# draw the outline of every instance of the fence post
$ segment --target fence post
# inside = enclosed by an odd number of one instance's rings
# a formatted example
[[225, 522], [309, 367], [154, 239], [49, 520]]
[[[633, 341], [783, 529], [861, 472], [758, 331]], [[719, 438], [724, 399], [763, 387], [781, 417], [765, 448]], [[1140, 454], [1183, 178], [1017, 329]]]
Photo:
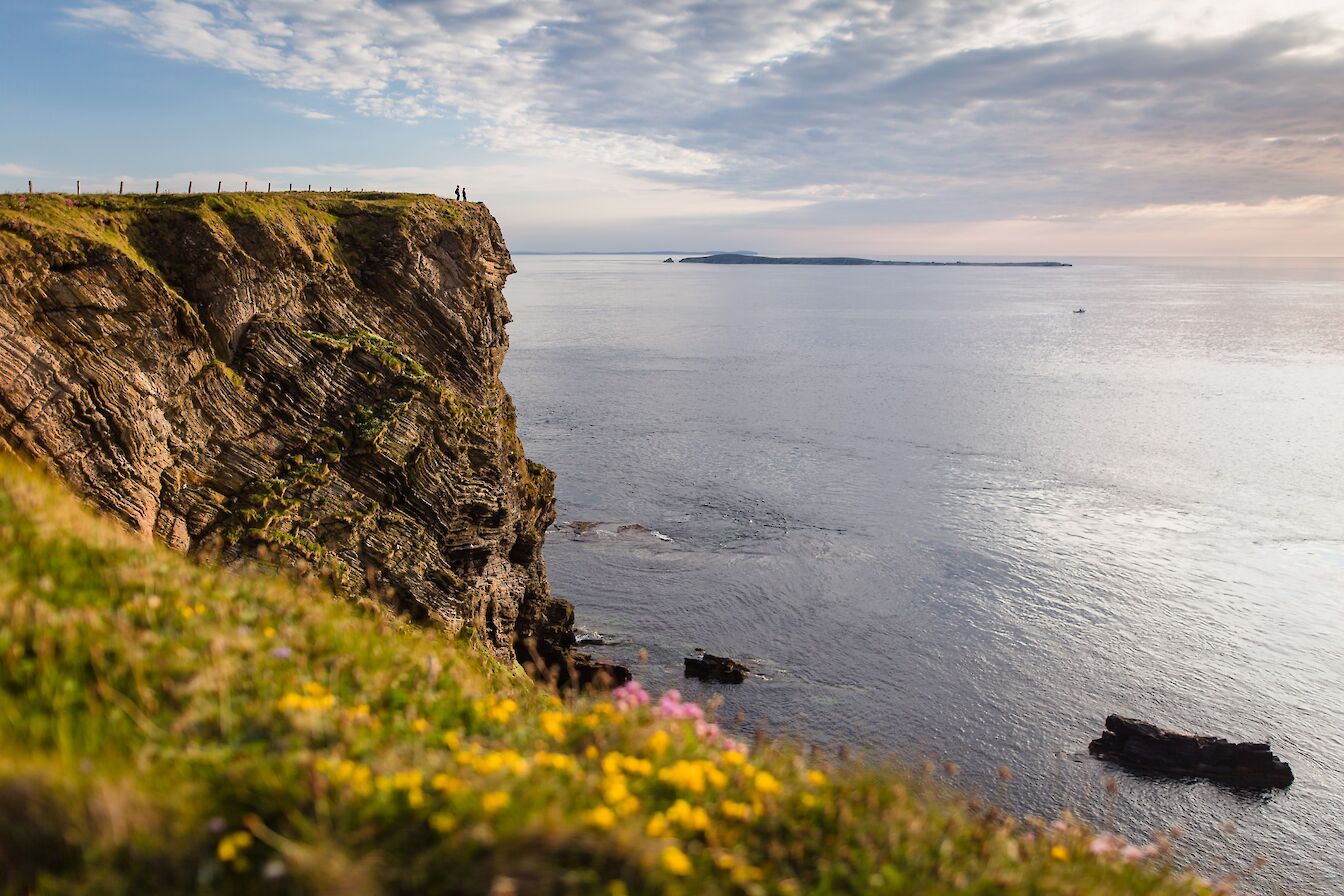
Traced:
[[291, 182], [288, 186], [288, 191], [291, 192], [293, 191], [293, 185]]
[[249, 182], [245, 180], [244, 187], [244, 193], [249, 192]]
[[217, 193], [222, 193], [222, 181], [217, 182]]
[[307, 190], [308, 192], [312, 192], [312, 186], [313, 185], [309, 184]]
[[81, 195], [81, 183], [78, 179], [76, 182], [76, 195]]
[[271, 193], [271, 182], [267, 182], [267, 193]]
[[124, 181], [119, 181], [119, 195], [124, 195]]
[[30, 179], [28, 182], [28, 192], [29, 194], [33, 193], [33, 189], [32, 182]]
[[193, 181], [189, 180], [187, 192], [189, 196], [192, 192], [193, 188]]
[[156, 180], [155, 185], [155, 196], [158, 196], [160, 192], [160, 181]]

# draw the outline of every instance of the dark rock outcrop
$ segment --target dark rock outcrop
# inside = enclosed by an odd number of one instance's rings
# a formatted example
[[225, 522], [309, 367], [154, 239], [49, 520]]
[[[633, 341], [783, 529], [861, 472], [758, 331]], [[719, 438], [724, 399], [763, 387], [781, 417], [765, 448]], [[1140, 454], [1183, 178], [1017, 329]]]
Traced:
[[497, 224], [484, 206], [411, 195], [227, 194], [165, 197], [0, 197], [0, 447], [39, 461], [129, 528], [186, 552], [213, 554], [225, 562], [260, 557], [321, 572], [346, 594], [374, 596], [415, 618], [465, 632], [495, 654], [573, 666], [572, 607], [550, 595], [540, 545], [554, 517], [553, 473], [524, 457], [511, 401], [499, 378], [510, 317], [501, 289], [514, 267]]
[[702, 680], [723, 683], [742, 683], [750, 671], [748, 667], [730, 658], [704, 653], [696, 657], [686, 657], [684, 661], [684, 675]]
[[1106, 720], [1106, 731], [1088, 746], [1092, 755], [1136, 769], [1185, 777], [1201, 777], [1250, 788], [1286, 787], [1294, 781], [1290, 765], [1275, 757], [1267, 743], [1233, 743], [1218, 737], [1184, 735], [1163, 730], [1149, 723], [1110, 714]]

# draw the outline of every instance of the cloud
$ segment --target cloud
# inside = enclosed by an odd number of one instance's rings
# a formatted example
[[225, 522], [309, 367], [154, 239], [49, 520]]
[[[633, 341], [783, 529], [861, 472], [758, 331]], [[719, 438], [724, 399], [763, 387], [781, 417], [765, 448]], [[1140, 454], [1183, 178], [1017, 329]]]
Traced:
[[1344, 194], [1339, 147], [1344, 121], [1344, 13], [1330, 0], [1282, 0], [1271, 10], [1251, 0], [1183, 4], [1178, 11], [1158, 0], [1010, 0], [881, 2], [877, 0], [667, 0], [653, 5], [631, 0], [327, 0], [97, 0], [68, 10], [75, 22], [117, 32], [155, 54], [239, 72], [269, 86], [335, 98], [361, 114], [413, 121], [459, 114], [474, 122], [472, 137], [487, 148], [577, 165], [604, 165], [655, 183], [813, 206], [813, 219], [898, 223], [1105, 215], [1145, 207], [1243, 205]]

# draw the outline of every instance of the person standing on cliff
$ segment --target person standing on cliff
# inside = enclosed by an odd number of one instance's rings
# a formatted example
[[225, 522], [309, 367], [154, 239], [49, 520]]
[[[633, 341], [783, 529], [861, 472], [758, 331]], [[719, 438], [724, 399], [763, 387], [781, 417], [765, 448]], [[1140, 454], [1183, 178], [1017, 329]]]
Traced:
[[455, 188], [455, 198], [461, 201], [462, 197], [462, 190], [460, 185]]
[[461, 197], [463, 201], [467, 201], [467, 192], [464, 186], [462, 189]]

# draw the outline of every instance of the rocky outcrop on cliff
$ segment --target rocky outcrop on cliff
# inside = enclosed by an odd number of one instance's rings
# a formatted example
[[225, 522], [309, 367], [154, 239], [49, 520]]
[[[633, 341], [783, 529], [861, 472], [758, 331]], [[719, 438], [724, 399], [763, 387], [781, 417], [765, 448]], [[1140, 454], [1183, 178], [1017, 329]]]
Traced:
[[348, 594], [368, 593], [413, 616], [465, 631], [502, 656], [514, 652], [515, 636], [544, 638], [541, 652], [553, 661], [573, 643], [571, 607], [549, 595], [541, 552], [543, 533], [554, 517], [551, 472], [527, 460], [515, 430], [514, 408], [498, 376], [508, 343], [504, 280], [514, 269], [498, 226], [483, 205], [407, 195], [228, 194], [167, 197], [0, 197], [0, 446], [41, 462], [132, 529], [184, 551], [215, 553], [225, 561], [260, 556], [321, 570]]

